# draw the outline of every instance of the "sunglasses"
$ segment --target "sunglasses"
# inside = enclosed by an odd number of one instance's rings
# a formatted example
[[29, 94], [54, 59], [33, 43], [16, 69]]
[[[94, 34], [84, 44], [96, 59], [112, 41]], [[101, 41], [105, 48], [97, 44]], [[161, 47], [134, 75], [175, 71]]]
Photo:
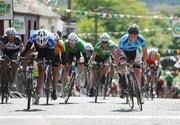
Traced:
[[105, 44], [109, 43], [107, 42], [109, 41], [103, 41], [100, 43]]

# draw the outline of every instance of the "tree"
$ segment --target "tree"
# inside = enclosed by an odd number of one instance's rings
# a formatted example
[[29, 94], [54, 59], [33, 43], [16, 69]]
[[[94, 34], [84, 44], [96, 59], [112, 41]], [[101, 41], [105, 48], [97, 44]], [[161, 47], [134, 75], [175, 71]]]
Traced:
[[[171, 43], [171, 34], [168, 30], [167, 32], [168, 27], [170, 27], [170, 21], [165, 19], [159, 20], [161, 19], [153, 20], [152, 20], [148, 18], [130, 18], [124, 17], [120, 18], [118, 17], [112, 16], [112, 14], [116, 14], [137, 15], [142, 15], [146, 16], [152, 14], [144, 5], [136, 0], [85, 0], [73, 0], [73, 9], [77, 10], [92, 11], [96, 11], [96, 10], [101, 13], [105, 13], [109, 14], [104, 17], [100, 16], [98, 18], [98, 28], [98, 32], [116, 32], [116, 31], [120, 32], [124, 31], [126, 32], [129, 25], [133, 23], [138, 23], [136, 24], [140, 25], [141, 32], [146, 39], [148, 47], [155, 47], [162, 48], [160, 47], [167, 48]], [[76, 18], [77, 24], [77, 30], [79, 33], [88, 32], [94, 32], [94, 24], [93, 26], [94, 20], [94, 16], [82, 15], [81, 17], [78, 15], [74, 15], [75, 20]], [[118, 35], [112, 35], [112, 38], [116, 41], [120, 40], [118, 39], [124, 34], [120, 34]], [[144, 33], [144, 29], [149, 29], [149, 31], [145, 32]]]

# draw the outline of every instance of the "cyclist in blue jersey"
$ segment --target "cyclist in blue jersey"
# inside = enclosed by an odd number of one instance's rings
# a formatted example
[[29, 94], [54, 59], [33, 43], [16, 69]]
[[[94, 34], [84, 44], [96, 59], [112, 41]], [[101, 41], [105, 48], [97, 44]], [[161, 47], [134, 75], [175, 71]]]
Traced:
[[[118, 56], [118, 64], [121, 64], [122, 61], [133, 62], [133, 65], [135, 73], [136, 78], [140, 88], [141, 78], [141, 63], [143, 57], [144, 62], [147, 58], [147, 51], [146, 42], [143, 36], [139, 34], [139, 26], [135, 24], [131, 24], [128, 29], [128, 33], [121, 37], [118, 48], [118, 52], [116, 56]], [[127, 93], [126, 88], [127, 90], [126, 80], [125, 82], [124, 68], [126, 67], [121, 67], [121, 72], [119, 82], [120, 80], [121, 88], [122, 88], [120, 92], [120, 96], [123, 97], [123, 95]], [[141, 56], [139, 52], [138, 54], [138, 47], [140, 47], [141, 45], [143, 53], [142, 58]]]
[[[54, 35], [50, 32], [46, 30], [42, 29], [41, 29], [37, 31], [31, 36], [30, 37], [26, 45], [24, 50], [23, 51], [20, 55], [22, 57], [28, 57], [31, 52], [35, 50], [34, 49], [38, 52], [37, 59], [39, 61], [41, 61], [44, 57], [47, 60], [53, 60], [54, 56], [55, 40]], [[38, 77], [39, 75], [37, 82], [36, 92], [35, 96], [35, 100], [34, 104], [39, 104], [39, 102], [41, 90], [43, 86], [42, 84], [44, 79], [44, 70], [42, 64], [43, 63], [38, 63]], [[25, 71], [28, 64], [28, 59], [24, 60], [23, 69], [23, 71]]]

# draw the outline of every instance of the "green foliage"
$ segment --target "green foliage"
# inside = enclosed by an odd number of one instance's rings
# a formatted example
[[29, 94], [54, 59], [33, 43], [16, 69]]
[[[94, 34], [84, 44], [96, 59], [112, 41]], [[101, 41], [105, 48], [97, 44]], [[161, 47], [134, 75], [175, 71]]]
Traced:
[[[145, 19], [139, 18], [125, 18], [127, 17], [119, 18], [120, 17], [116, 18], [105, 17], [107, 18], [98, 17], [98, 32], [118, 32], [127, 31], [128, 26], [133, 23], [137, 23], [142, 31], [141, 33], [145, 38], [147, 42], [148, 47], [168, 48], [169, 46], [173, 48], [174, 46], [171, 41], [172, 41], [171, 36], [171, 32], [167, 30], [171, 25], [170, 21], [167, 19], [159, 19], [155, 20], [146, 18]], [[73, 0], [73, 9], [78, 10], [91, 11], [95, 11], [103, 13], [123, 14], [136, 15], [150, 15], [151, 12], [141, 3], [136, 0], [85, 0]], [[94, 32], [95, 31], [94, 26], [95, 21], [94, 20], [95, 16], [87, 16], [83, 15], [81, 16], [77, 15], [73, 15], [73, 18], [76, 19], [77, 23], [77, 29], [78, 33]], [[123, 35], [121, 34], [119, 35], [112, 35], [112, 39], [115, 41], [119, 41], [119, 38]], [[87, 42], [88, 41], [92, 42], [95, 39], [92, 39], [96, 36], [94, 35], [90, 37], [88, 36], [85, 38]], [[143, 32], [144, 29], [153, 29], [153, 31], [149, 32]], [[179, 40], [176, 40], [176, 43], [179, 43]]]

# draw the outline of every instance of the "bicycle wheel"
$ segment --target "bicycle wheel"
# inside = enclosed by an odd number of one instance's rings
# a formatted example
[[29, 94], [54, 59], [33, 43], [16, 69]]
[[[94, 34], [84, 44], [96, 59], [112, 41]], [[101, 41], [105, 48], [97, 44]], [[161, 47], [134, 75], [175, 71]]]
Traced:
[[65, 93], [65, 103], [66, 105], [68, 101], [70, 96], [71, 96], [71, 92], [73, 88], [75, 82], [76, 74], [77, 73], [73, 73], [68, 84], [67, 91]]
[[127, 83], [128, 87], [128, 95], [126, 96], [127, 102], [132, 110], [134, 107], [134, 101], [133, 94], [134, 96], [133, 89], [133, 80], [132, 82], [128, 76], [128, 80], [127, 78], [128, 82], [127, 80], [128, 85]]
[[104, 89], [104, 98], [103, 96], [104, 100], [107, 95], [108, 86], [110, 81], [109, 73], [108, 73], [105, 80]]
[[27, 110], [29, 110], [31, 105], [31, 98], [32, 94], [31, 96], [32, 90], [32, 85], [33, 81], [32, 76], [31, 78], [27, 78], [27, 82], [26, 86], [27, 86], [26, 90], [27, 94]]
[[1, 103], [3, 104], [4, 103], [5, 93], [5, 84], [3, 80], [1, 83]]
[[147, 98], [148, 101], [149, 98], [148, 89], [149, 91], [148, 87], [147, 80], [144, 75], [143, 77], [142, 75], [141, 83], [142, 87], [141, 85], [141, 92], [143, 97]]
[[45, 86], [46, 100], [46, 104], [48, 105], [49, 104], [50, 90], [50, 85], [52, 76], [51, 71], [51, 70], [50, 66], [46, 67], [48, 68], [47, 71], [46, 76], [47, 74], [46, 78], [47, 76], [47, 81], [45, 82]]
[[[101, 82], [101, 77], [101, 73], [97, 73], [100, 74], [100, 75], [97, 76], [96, 88], [95, 95], [95, 103], [97, 103], [97, 99], [98, 95]], [[101, 72], [101, 71], [100, 70], [100, 72]]]
[[142, 101], [141, 94], [137, 81], [134, 74], [133, 76], [132, 74], [134, 83], [136, 97], [137, 99], [137, 103], [140, 109], [141, 112], [143, 107], [142, 106]]
[[150, 89], [150, 95], [152, 101], [154, 97], [153, 92], [153, 84], [151, 82]]

